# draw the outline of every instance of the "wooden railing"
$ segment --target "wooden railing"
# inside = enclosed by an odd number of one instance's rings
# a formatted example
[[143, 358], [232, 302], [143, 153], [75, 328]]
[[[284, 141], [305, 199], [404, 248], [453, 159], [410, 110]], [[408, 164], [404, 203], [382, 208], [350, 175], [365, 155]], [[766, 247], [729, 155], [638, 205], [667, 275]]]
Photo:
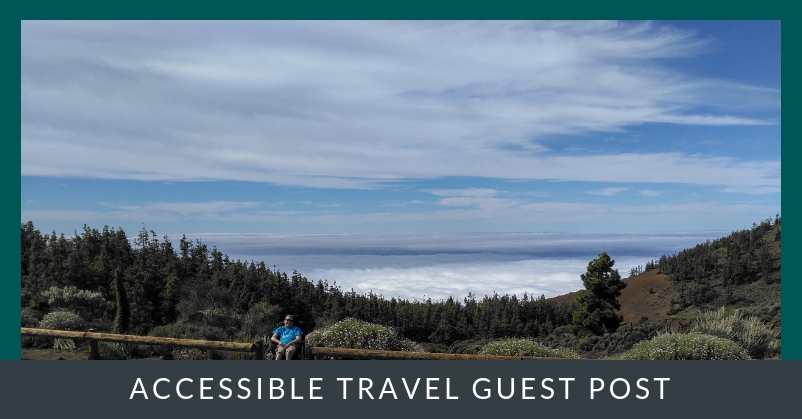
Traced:
[[576, 360], [571, 358], [535, 357], [522, 352], [517, 356], [505, 356], [483, 355], [414, 352], [398, 351], [368, 350], [337, 348], [318, 347], [306, 348], [314, 359], [328, 358], [343, 359], [364, 359], [387, 360], [500, 360]]
[[106, 333], [65, 331], [47, 329], [29, 328], [22, 327], [21, 335], [59, 338], [64, 339], [80, 339], [88, 341], [89, 359], [100, 359], [97, 342], [101, 341], [136, 344], [189, 348], [212, 350], [218, 350], [253, 353], [253, 359], [260, 360], [264, 359], [264, 343], [260, 340], [254, 343], [227, 342], [156, 337]]

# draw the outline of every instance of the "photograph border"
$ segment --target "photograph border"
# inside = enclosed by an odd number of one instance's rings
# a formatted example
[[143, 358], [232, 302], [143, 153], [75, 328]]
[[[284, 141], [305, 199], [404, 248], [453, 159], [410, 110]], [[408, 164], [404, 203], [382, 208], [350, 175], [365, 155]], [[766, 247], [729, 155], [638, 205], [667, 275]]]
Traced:
[[[93, 1], [74, 3], [44, 1], [26, 5], [15, 4], [2, 20], [5, 56], [15, 56], [7, 67], [3, 91], [6, 125], [13, 134], [3, 142], [3, 189], [7, 195], [21, 197], [20, 102], [15, 99], [21, 78], [20, 27], [22, 20], [71, 19], [368, 19], [564, 19], [615, 18], [629, 20], [656, 18], [666, 19], [761, 20], [781, 20], [783, 52], [800, 51], [798, 21], [786, 5], [773, 1], [762, 1], [758, 10], [753, 3], [680, 1], [657, 5], [644, 5], [640, 2], [618, 2], [611, 4], [584, 1], [556, 4], [545, 6], [532, 4], [522, 8], [517, 2], [497, 1], [491, 4], [475, 2], [443, 2], [437, 3], [416, 1], [380, 6], [375, 2], [351, 2], [347, 5], [315, 0], [298, 5], [229, 3], [223, 8], [218, 3], [176, 2], [171, 3], [146, 1], [132, 5]], [[0, 360], [20, 360], [20, 265], [19, 207], [11, 208], [10, 200], [3, 208], [3, 237], [0, 252], [6, 276], [0, 295], [0, 330], [4, 338], [0, 347]], [[802, 360], [801, 332], [802, 312], [799, 302], [801, 284], [791, 276], [789, 264], [799, 252], [799, 226], [794, 209], [797, 205], [795, 194], [785, 194], [782, 199], [783, 232], [782, 243], [782, 341], [781, 360]], [[784, 118], [787, 122], [781, 126], [782, 143], [782, 186], [791, 190], [799, 177], [799, 164], [790, 164], [799, 153], [799, 125], [795, 118]], [[782, 84], [783, 98], [782, 115], [793, 115], [798, 109], [798, 81], [793, 77], [786, 77]], [[792, 54], [782, 54], [782, 74], [800, 74], [799, 57]]]

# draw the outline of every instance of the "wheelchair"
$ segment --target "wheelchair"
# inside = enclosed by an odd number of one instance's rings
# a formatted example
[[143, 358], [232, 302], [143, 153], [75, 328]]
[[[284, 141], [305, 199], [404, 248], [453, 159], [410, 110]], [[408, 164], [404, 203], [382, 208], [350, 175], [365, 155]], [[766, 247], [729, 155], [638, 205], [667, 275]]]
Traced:
[[[301, 322], [296, 320], [294, 325], [300, 328], [303, 333], [300, 337], [300, 342], [296, 344], [297, 348], [293, 355], [293, 360], [303, 360], [307, 359], [306, 354], [305, 333], [303, 325]], [[270, 334], [265, 336], [264, 341], [267, 345], [265, 352], [268, 359], [275, 360], [278, 344], [269, 339], [273, 336], [271, 330]], [[278, 323], [273, 329], [273, 330], [284, 325], [283, 323]]]

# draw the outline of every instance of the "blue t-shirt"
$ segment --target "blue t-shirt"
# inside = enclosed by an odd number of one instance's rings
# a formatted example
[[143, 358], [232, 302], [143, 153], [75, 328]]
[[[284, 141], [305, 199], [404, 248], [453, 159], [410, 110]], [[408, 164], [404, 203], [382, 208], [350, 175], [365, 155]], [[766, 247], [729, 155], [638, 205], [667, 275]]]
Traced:
[[296, 326], [287, 327], [285, 326], [281, 326], [276, 329], [272, 332], [276, 335], [278, 335], [280, 341], [285, 345], [290, 342], [294, 340], [298, 336], [302, 336], [302, 331]]

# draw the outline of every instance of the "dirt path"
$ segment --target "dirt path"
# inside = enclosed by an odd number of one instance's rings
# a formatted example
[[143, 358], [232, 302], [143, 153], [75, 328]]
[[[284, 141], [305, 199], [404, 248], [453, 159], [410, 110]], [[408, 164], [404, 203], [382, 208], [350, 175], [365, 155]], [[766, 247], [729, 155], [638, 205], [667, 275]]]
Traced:
[[21, 352], [21, 359], [24, 360], [88, 360], [88, 353], [78, 350], [70, 352], [71, 351], [56, 351], [52, 349], [31, 349], [23, 348]]
[[[88, 354], [85, 350], [65, 351], [58, 351], [51, 349], [37, 349], [23, 348], [21, 352], [21, 360], [88, 360]], [[162, 358], [156, 357], [149, 357], [145, 358], [135, 358], [138, 360], [159, 360]]]

